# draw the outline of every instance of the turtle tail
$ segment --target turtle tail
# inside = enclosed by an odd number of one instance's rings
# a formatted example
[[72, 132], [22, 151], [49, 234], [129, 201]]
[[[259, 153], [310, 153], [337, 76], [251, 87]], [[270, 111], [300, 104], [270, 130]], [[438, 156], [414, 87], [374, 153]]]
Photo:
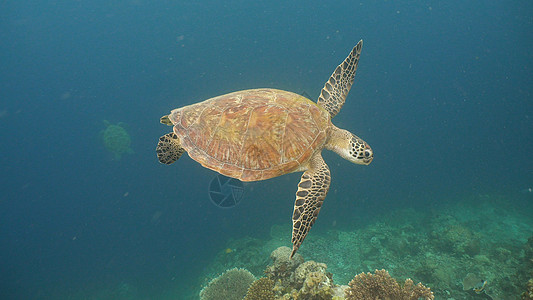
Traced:
[[169, 117], [169, 115], [166, 115], [160, 118], [160, 123], [170, 126], [172, 126], [173, 125]]
[[157, 155], [158, 159], [161, 163], [169, 165], [173, 163], [179, 159], [181, 155], [185, 152], [185, 149], [181, 146], [179, 137], [173, 132], [167, 134], [160, 137], [156, 150]]

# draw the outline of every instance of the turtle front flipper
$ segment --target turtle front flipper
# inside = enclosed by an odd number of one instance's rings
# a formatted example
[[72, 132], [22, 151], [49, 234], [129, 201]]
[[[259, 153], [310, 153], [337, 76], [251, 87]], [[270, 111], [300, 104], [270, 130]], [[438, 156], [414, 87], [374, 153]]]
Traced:
[[171, 164], [178, 160], [183, 153], [184, 153], [185, 149], [181, 146], [179, 137], [173, 132], [167, 134], [160, 137], [158, 144], [156, 148], [157, 156], [160, 162], [164, 164]]
[[330, 171], [327, 165], [322, 158], [319, 152], [310, 160], [310, 168], [303, 173], [297, 190], [292, 221], [293, 219], [293, 228], [292, 237], [293, 249], [290, 258], [292, 258], [302, 243], [317, 218], [319, 212], [323, 202], [329, 189], [331, 179], [330, 175]]
[[332, 118], [338, 113], [343, 105], [353, 83], [358, 63], [362, 48], [363, 41], [360, 40], [345, 60], [338, 66], [325, 84], [317, 101], [317, 104], [321, 106], [329, 112]]

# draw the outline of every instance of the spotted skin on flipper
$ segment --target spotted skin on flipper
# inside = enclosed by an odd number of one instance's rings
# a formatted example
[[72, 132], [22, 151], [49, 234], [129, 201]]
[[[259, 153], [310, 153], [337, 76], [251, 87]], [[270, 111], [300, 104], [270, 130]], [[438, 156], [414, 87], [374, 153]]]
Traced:
[[322, 158], [321, 154], [317, 152], [310, 162], [310, 168], [303, 173], [297, 190], [292, 221], [293, 219], [293, 228], [292, 237], [293, 249], [290, 257], [292, 258], [304, 240], [317, 218], [321, 207], [329, 189], [331, 180], [330, 171], [327, 165]]
[[181, 155], [185, 152], [184, 148], [180, 146], [179, 138], [174, 132], [166, 134], [160, 137], [156, 150], [157, 156], [160, 162], [168, 165], [173, 163], [179, 159]]
[[347, 57], [334, 71], [322, 90], [317, 102], [318, 105], [320, 105], [328, 111], [332, 118], [337, 114], [338, 114], [344, 103], [353, 83], [357, 68], [363, 44], [362, 40], [360, 40]]

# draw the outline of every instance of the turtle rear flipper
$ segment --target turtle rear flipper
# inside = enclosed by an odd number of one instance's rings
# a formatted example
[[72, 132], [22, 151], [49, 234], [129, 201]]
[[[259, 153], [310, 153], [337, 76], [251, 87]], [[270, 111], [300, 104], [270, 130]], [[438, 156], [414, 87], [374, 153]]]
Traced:
[[160, 118], [160, 123], [170, 126], [174, 125], [173, 124], [169, 118], [169, 115], [166, 115]]
[[158, 144], [156, 148], [157, 156], [160, 162], [168, 165], [173, 163], [178, 160], [183, 153], [184, 153], [185, 149], [181, 146], [179, 137], [173, 132], [167, 134], [160, 137]]

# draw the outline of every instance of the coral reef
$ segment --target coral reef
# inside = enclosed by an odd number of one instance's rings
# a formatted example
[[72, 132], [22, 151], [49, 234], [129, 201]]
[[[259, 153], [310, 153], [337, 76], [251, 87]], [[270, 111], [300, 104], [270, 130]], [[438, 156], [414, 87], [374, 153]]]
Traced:
[[[533, 275], [533, 236], [530, 236], [527, 242], [524, 247], [524, 265], [527, 266], [527, 272], [522, 272], [522, 274], [518, 274], [519, 277], [526, 277], [524, 276], [532, 277]], [[532, 278], [527, 281], [526, 287], [526, 291], [521, 294], [521, 300], [526, 300], [533, 299], [533, 278]]]
[[527, 289], [521, 296], [521, 300], [528, 300], [533, 299], [533, 279], [530, 279], [527, 284]]
[[346, 299], [353, 300], [373, 300], [378, 299], [411, 300], [415, 300], [422, 298], [426, 300], [430, 300], [435, 299], [430, 289], [424, 286], [420, 283], [414, 285], [413, 281], [409, 279], [406, 280], [403, 287], [399, 285], [397, 281], [391, 277], [387, 271], [383, 270], [376, 270], [374, 274], [368, 273], [359, 273], [349, 284], [349, 288], [345, 291]]
[[310, 299], [323, 300], [332, 299], [334, 293], [333, 289], [335, 286], [333, 283], [332, 278], [322, 272], [309, 272], [306, 276], [302, 287], [299, 292], [300, 298], [306, 299]]
[[310, 273], [321, 273], [326, 274], [326, 270], [327, 268], [326, 264], [322, 263], [318, 263], [314, 261], [310, 260], [312, 261], [307, 261], [300, 264], [296, 269], [294, 273], [294, 280], [296, 284], [296, 286], [301, 287], [307, 278]]
[[245, 300], [274, 300], [275, 296], [273, 291], [274, 283], [271, 279], [263, 277], [253, 282], [249, 288], [244, 299]]
[[297, 254], [293, 259], [289, 259], [291, 249], [283, 246], [274, 250], [270, 256], [272, 263], [265, 268], [266, 277], [256, 280], [248, 270], [235, 268], [227, 271], [210, 282], [200, 293], [200, 300], [235, 299], [256, 300], [318, 300], [367, 299], [416, 300], [420, 298], [428, 300], [434, 299], [431, 290], [421, 284], [414, 285], [412, 280], [407, 279], [403, 287], [398, 284], [385, 270], [376, 270], [375, 274], [365, 273], [358, 274], [350, 283], [349, 287], [336, 285], [333, 281], [332, 274], [327, 271], [327, 264], [312, 261], [305, 261], [301, 255]]
[[326, 264], [313, 261], [304, 261], [303, 257], [297, 253], [292, 259], [288, 259], [292, 249], [282, 246], [273, 251], [270, 257], [273, 261], [271, 265], [267, 266], [265, 273], [275, 284], [273, 290], [278, 298], [276, 299], [291, 300], [303, 299], [310, 300], [320, 300], [343, 299], [343, 289], [333, 283], [332, 274], [328, 272]]
[[476, 255], [480, 253], [480, 241], [477, 234], [474, 233], [465, 226], [458, 224], [444, 227], [439, 226], [430, 233], [430, 237], [435, 246], [439, 247], [441, 251], [455, 253], [458, 257], [466, 254], [472, 256]]
[[272, 261], [272, 264], [267, 266], [265, 273], [271, 279], [275, 282], [277, 281], [281, 281], [281, 285], [286, 286], [291, 285], [294, 278], [291, 278], [291, 274], [295, 272], [296, 268], [300, 266], [304, 261], [303, 256], [297, 253], [292, 259], [289, 258], [292, 250], [290, 247], [283, 246], [276, 249], [271, 253], [270, 257]]
[[228, 270], [219, 276], [209, 282], [209, 284], [202, 289], [200, 293], [200, 300], [242, 300], [251, 284], [255, 281], [254, 275], [245, 269], [232, 268], [232, 269]]
[[[285, 247], [272, 251], [290, 239], [284, 226], [273, 225], [268, 239], [248, 238], [233, 239], [221, 248], [221, 252], [206, 269], [206, 275], [217, 274], [233, 266], [243, 266], [258, 276], [267, 266], [266, 275], [275, 282], [274, 290], [277, 300], [297, 299], [301, 292], [312, 293], [310, 288], [318, 281], [331, 286], [333, 297], [344, 299], [343, 287], [334, 284], [346, 284], [353, 279], [355, 274], [386, 268], [400, 283], [409, 277], [414, 281], [429, 286], [437, 299], [463, 299], [467, 300], [484, 299], [518, 299], [526, 289], [526, 284], [533, 275], [533, 220], [531, 214], [533, 206], [513, 210], [510, 205], [515, 199], [496, 196], [483, 196], [462, 197], [439, 203], [440, 207], [433, 207], [431, 211], [404, 209], [388, 212], [369, 220], [366, 224], [343, 227], [338, 226], [327, 231], [318, 231], [306, 238], [306, 244], [292, 261], [288, 259], [290, 249]], [[308, 274], [308, 284], [303, 291], [305, 279], [296, 279], [296, 269], [304, 262], [303, 258], [326, 264], [328, 270], [316, 269], [323, 274]], [[235, 250], [227, 254], [222, 249], [230, 248]], [[272, 262], [268, 257], [271, 252]]]

